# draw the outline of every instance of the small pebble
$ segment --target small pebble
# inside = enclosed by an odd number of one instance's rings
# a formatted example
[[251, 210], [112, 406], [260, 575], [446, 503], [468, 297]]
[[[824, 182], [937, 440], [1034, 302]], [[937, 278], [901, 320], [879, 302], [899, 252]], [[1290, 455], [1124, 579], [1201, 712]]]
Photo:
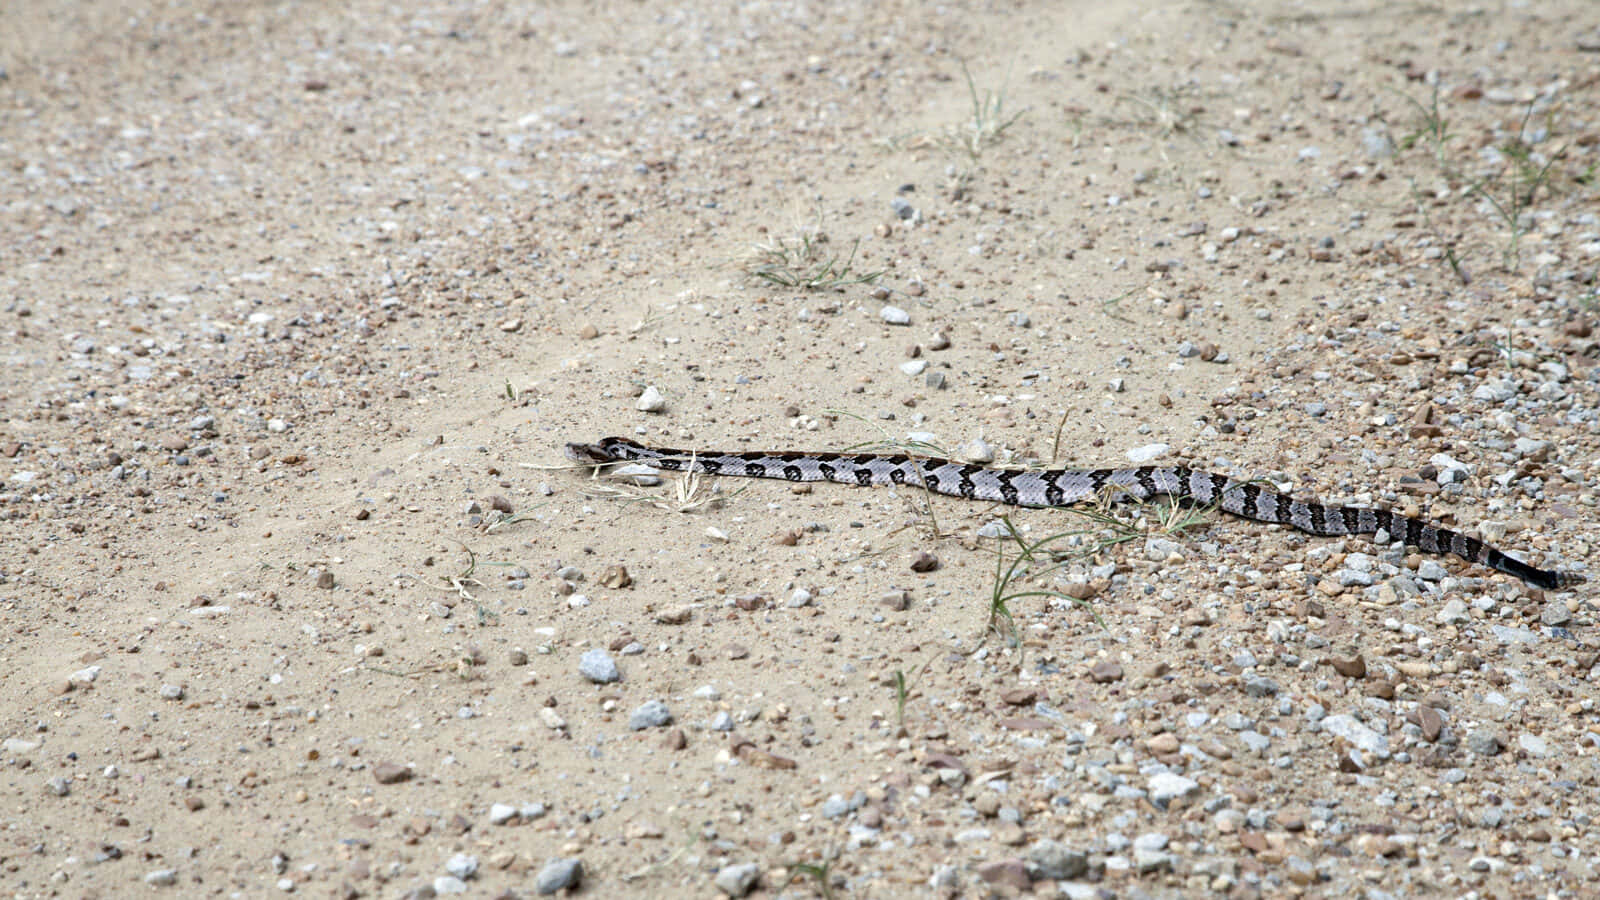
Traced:
[[386, 762], [377, 764], [373, 769], [374, 778], [378, 783], [386, 785], [400, 783], [408, 780], [412, 777], [413, 773], [409, 767], [394, 763]]
[[557, 858], [549, 861], [539, 872], [535, 881], [535, 890], [542, 895], [552, 894], [564, 889], [577, 887], [581, 882], [583, 875], [583, 864], [580, 858]]
[[446, 871], [457, 878], [464, 880], [470, 879], [478, 872], [479, 862], [476, 857], [465, 853], [456, 853], [445, 864]]
[[580, 658], [579, 665], [579, 673], [589, 681], [600, 684], [616, 682], [621, 680], [621, 674], [612, 656], [605, 649], [593, 648], [584, 652]]
[[635, 404], [637, 410], [650, 413], [660, 413], [666, 409], [666, 400], [657, 388], [649, 385], [641, 394]]
[[629, 728], [636, 731], [654, 727], [661, 727], [672, 723], [673, 719], [671, 712], [664, 702], [657, 700], [651, 700], [637, 707], [629, 717]]
[[911, 320], [909, 313], [898, 307], [890, 305], [883, 307], [879, 314], [883, 322], [893, 325], [909, 325]]
[[741, 898], [749, 894], [759, 879], [760, 873], [760, 865], [752, 862], [724, 866], [717, 873], [713, 881], [718, 890], [731, 897]]

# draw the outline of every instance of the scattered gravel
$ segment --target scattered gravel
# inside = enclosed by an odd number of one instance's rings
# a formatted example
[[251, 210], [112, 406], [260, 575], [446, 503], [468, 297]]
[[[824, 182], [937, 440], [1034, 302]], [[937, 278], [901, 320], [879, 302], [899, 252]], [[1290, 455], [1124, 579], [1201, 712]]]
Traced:
[[[119, 896], [130, 882], [238, 893], [361, 896], [696, 893], [1144, 896], [1588, 896], [1594, 883], [1595, 613], [1584, 590], [1537, 590], [1457, 558], [1359, 538], [1319, 538], [1210, 513], [1194, 528], [1160, 504], [1118, 506], [1127, 529], [1052, 510], [997, 509], [892, 490], [557, 468], [561, 443], [619, 433], [670, 447], [820, 447], [921, 438], [960, 458], [1017, 466], [1161, 463], [1271, 480], [1296, 493], [1429, 517], [1541, 565], [1585, 573], [1594, 550], [1600, 380], [1594, 277], [1600, 222], [1583, 176], [1600, 157], [1589, 71], [1600, 43], [1578, 0], [1548, 0], [1532, 15], [1377, 9], [1350, 21], [1177, 7], [1153, 19], [1114, 4], [1082, 22], [1042, 3], [908, 17], [870, 3], [819, 6], [798, 30], [763, 6], [719, 30], [707, 15], [550, 6], [529, 22], [409, 16], [384, 7], [211, 10], [179, 0], [117, 27], [31, 28], [30, 62], [0, 73], [9, 106], [0, 316], [6, 335], [0, 468], [0, 598], [12, 712], [0, 741], [13, 829], [7, 880], [32, 892]], [[787, 284], [712, 265], [754, 244], [795, 248], [795, 226], [764, 199], [806, 185], [805, 250], [871, 283]], [[1035, 60], [1024, 79], [974, 65], [972, 89], [1036, 111], [987, 136], [905, 111], [955, 109], [969, 88], [947, 49]], [[1522, 149], [1551, 179], [1517, 199], [1518, 240], [1495, 209]], [[790, 863], [827, 861], [830, 885], [785, 881]], [[1435, 146], [1425, 128], [1435, 89], [1454, 138]], [[1056, 554], [1021, 556], [1002, 513], [1026, 542], [1061, 533]], [[993, 609], [994, 581], [1014, 560], [1018, 596]], [[861, 163], [856, 145], [872, 137], [902, 148]], [[230, 828], [240, 809], [285, 828]]]

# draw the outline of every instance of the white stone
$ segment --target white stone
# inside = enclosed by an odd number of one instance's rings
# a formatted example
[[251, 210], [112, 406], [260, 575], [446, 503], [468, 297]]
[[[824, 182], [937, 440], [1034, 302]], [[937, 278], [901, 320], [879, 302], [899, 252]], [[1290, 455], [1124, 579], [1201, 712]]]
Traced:
[[1160, 457], [1169, 452], [1170, 446], [1164, 443], [1155, 443], [1132, 449], [1127, 452], [1127, 457], [1136, 464], [1143, 464]]
[[666, 407], [666, 400], [655, 386], [649, 386], [642, 393], [634, 406], [640, 411], [651, 413], [661, 413]]

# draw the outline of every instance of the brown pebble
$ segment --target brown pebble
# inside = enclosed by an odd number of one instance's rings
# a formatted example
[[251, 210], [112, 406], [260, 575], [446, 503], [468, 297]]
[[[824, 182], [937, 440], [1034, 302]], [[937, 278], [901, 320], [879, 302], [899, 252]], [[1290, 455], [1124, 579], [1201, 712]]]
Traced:
[[907, 286], [906, 291], [910, 296], [922, 296], [925, 292], [925, 286], [920, 282], [912, 282]]
[[501, 495], [495, 494], [488, 498], [489, 509], [511, 515], [514, 511], [514, 507], [508, 499]]
[[1020, 891], [1030, 889], [1033, 883], [1021, 858], [1014, 857], [978, 865], [977, 872], [979, 876], [985, 883], [1013, 888]]
[[249, 452], [250, 459], [257, 461], [265, 459], [271, 455], [270, 449], [264, 446], [254, 446]]
[[1208, 362], [1213, 361], [1217, 358], [1220, 353], [1220, 349], [1216, 344], [1209, 342], [1202, 342], [1199, 346], [1199, 354], [1201, 359]]
[[742, 595], [735, 598], [735, 605], [740, 609], [747, 612], [762, 609], [768, 606], [770, 602], [770, 598], [765, 595]]
[[1392, 700], [1395, 695], [1395, 691], [1394, 684], [1386, 679], [1375, 679], [1369, 682], [1368, 691], [1369, 696], [1375, 697], [1387, 700]]
[[190, 796], [184, 799], [184, 803], [187, 810], [191, 812], [199, 811], [205, 809], [205, 803], [200, 797]]
[[316, 581], [316, 586], [320, 589], [332, 589], [335, 585], [335, 579], [333, 573], [327, 570], [323, 570], [319, 574]]
[[1177, 752], [1181, 745], [1176, 735], [1167, 732], [1152, 737], [1145, 742], [1147, 748], [1151, 753], [1163, 755]]
[[355, 514], [354, 518], [358, 521], [365, 521], [370, 518], [371, 513], [369, 509], [365, 508], [360, 508]]
[[1031, 687], [1029, 688], [1017, 688], [1006, 691], [1002, 694], [1002, 699], [1005, 703], [1016, 706], [1025, 706], [1034, 704], [1040, 696], [1040, 689]]
[[693, 615], [694, 608], [693, 604], [685, 604], [659, 611], [655, 615], [655, 621], [660, 624], [681, 625], [690, 621]]
[[1360, 653], [1350, 658], [1344, 659], [1335, 657], [1328, 660], [1329, 664], [1341, 675], [1347, 678], [1360, 679], [1366, 676], [1367, 668], [1364, 658]]
[[629, 587], [633, 584], [633, 580], [627, 569], [620, 565], [614, 565], [606, 568], [599, 577], [598, 582], [604, 587], [616, 589], [624, 589]]
[[932, 571], [939, 567], [939, 560], [935, 555], [926, 551], [919, 551], [913, 556], [910, 567], [913, 572], [924, 573]]
[[776, 545], [785, 546], [793, 546], [797, 545], [802, 535], [801, 530], [788, 530], [779, 532], [773, 536], [772, 542]]
[[1438, 710], [1428, 705], [1419, 705], [1415, 711], [1417, 722], [1422, 731], [1424, 739], [1431, 743], [1437, 741], [1442, 731], [1443, 725], [1443, 720]]
[[880, 598], [879, 604], [893, 611], [905, 611], [911, 606], [911, 598], [909, 592], [903, 590], [889, 591]]
[[597, 327], [592, 324], [587, 323], [579, 330], [579, 335], [581, 339], [589, 340], [597, 338], [600, 332]]
[[1241, 845], [1254, 853], [1259, 853], [1264, 852], [1267, 848], [1267, 844], [1265, 836], [1258, 832], [1251, 831], [1247, 831], [1239, 834], [1239, 840]]
[[1107, 660], [1103, 660], [1094, 664], [1090, 671], [1090, 678], [1096, 683], [1104, 684], [1121, 680], [1124, 674], [1121, 665]]
[[1103, 580], [1097, 579], [1090, 582], [1069, 582], [1061, 588], [1061, 592], [1073, 599], [1082, 601], [1091, 599], [1098, 594], [1104, 585]]
[[1584, 338], [1589, 337], [1592, 332], [1592, 327], [1590, 322], [1584, 318], [1578, 318], [1571, 321], [1564, 323], [1561, 330], [1565, 334], [1569, 336]]
[[159, 443], [162, 448], [169, 451], [178, 452], [185, 450], [189, 447], [189, 443], [186, 438], [179, 435], [166, 435], [161, 438]]
[[412, 777], [413, 773], [409, 767], [393, 763], [386, 762], [377, 764], [372, 770], [376, 781], [381, 784], [393, 784], [407, 781]]

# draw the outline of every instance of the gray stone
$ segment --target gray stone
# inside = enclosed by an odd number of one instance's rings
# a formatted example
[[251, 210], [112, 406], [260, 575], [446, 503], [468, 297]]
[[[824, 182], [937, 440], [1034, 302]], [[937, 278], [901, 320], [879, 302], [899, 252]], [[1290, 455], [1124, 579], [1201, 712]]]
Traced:
[[718, 890], [731, 897], [740, 898], [748, 894], [754, 887], [760, 876], [760, 864], [752, 863], [733, 864], [722, 867], [715, 876], [714, 883]]
[[1388, 759], [1390, 754], [1388, 738], [1346, 714], [1326, 716], [1319, 724], [1324, 732], [1343, 739], [1359, 749], [1381, 759]]
[[1546, 603], [1541, 614], [1541, 624], [1553, 627], [1566, 625], [1572, 618], [1572, 613], [1563, 601], [1552, 600]]
[[633, 730], [641, 730], [654, 727], [660, 727], [670, 724], [673, 720], [672, 714], [664, 702], [657, 700], [651, 700], [641, 705], [633, 711], [629, 719], [629, 727]]
[[1539, 634], [1525, 627], [1511, 627], [1499, 625], [1492, 625], [1490, 629], [1495, 638], [1503, 644], [1515, 644], [1532, 645], [1537, 643], [1542, 639]]
[[1394, 155], [1396, 146], [1386, 128], [1379, 126], [1370, 126], [1363, 129], [1361, 136], [1362, 147], [1368, 158], [1376, 160], [1390, 157]]
[[850, 804], [841, 794], [834, 794], [829, 796], [822, 806], [822, 813], [826, 819], [835, 819], [842, 817], [850, 811]]
[[1088, 854], [1056, 841], [1047, 839], [1038, 841], [1028, 850], [1026, 862], [1028, 873], [1034, 880], [1050, 880], [1057, 881], [1081, 877], [1088, 872]]
[[1192, 797], [1199, 789], [1198, 782], [1185, 776], [1170, 772], [1159, 772], [1150, 778], [1147, 786], [1150, 798], [1158, 807], [1165, 808], [1172, 800]]
[[1527, 733], [1518, 735], [1518, 746], [1525, 752], [1531, 756], [1541, 758], [1549, 755], [1549, 748], [1545, 738]]
[[446, 871], [457, 878], [464, 880], [469, 879], [477, 873], [479, 866], [479, 862], [477, 858], [469, 854], [463, 853], [456, 853], [445, 864]]
[[1480, 729], [1469, 733], [1466, 739], [1466, 746], [1472, 752], [1481, 756], [1492, 756], [1499, 755], [1504, 749], [1504, 741], [1500, 735], [1492, 731]]
[[544, 895], [552, 894], [565, 888], [575, 887], [581, 883], [583, 875], [583, 866], [580, 858], [555, 858], [546, 863], [537, 875], [535, 885], [537, 893]]
[[1184, 555], [1182, 544], [1168, 539], [1152, 537], [1147, 539], [1145, 551], [1146, 559], [1158, 562], [1164, 561], [1175, 556], [1181, 559]]
[[1132, 845], [1135, 850], [1161, 851], [1169, 845], [1169, 838], [1165, 834], [1152, 832], [1141, 835], [1133, 840]]
[[1553, 446], [1551, 442], [1547, 440], [1519, 437], [1514, 440], [1514, 451], [1518, 457], [1532, 457], [1537, 461], [1544, 461], [1548, 456]]
[[588, 680], [595, 683], [611, 683], [621, 680], [621, 674], [614, 660], [608, 652], [599, 648], [593, 648], [583, 653], [579, 662], [579, 672]]
[[1425, 581], [1436, 582], [1441, 580], [1448, 576], [1449, 572], [1443, 565], [1434, 560], [1425, 560], [1418, 564], [1417, 577]]
[[1442, 624], [1458, 625], [1470, 622], [1471, 618], [1467, 605], [1458, 598], [1453, 598], [1447, 601], [1435, 617], [1436, 621]]
[[1245, 690], [1248, 695], [1254, 697], [1266, 697], [1273, 696], [1279, 693], [1281, 687], [1272, 679], [1260, 676], [1253, 676], [1245, 680]]

